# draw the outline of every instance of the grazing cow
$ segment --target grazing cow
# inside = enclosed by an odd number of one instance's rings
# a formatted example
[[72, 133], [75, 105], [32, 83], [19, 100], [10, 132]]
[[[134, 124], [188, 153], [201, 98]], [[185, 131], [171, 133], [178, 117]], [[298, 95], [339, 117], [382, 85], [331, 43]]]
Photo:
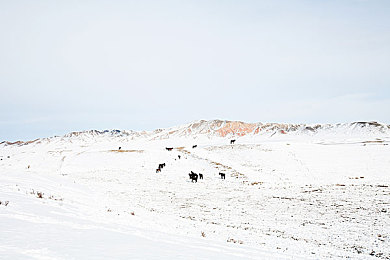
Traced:
[[181, 159], [181, 157], [182, 156], [178, 155], [178, 158]]
[[199, 179], [203, 179], [203, 174], [199, 173]]
[[220, 171], [219, 175], [221, 176], [221, 179], [225, 179], [225, 173], [221, 173]]
[[230, 144], [234, 144], [236, 140], [234, 139], [230, 141]]
[[168, 151], [172, 151], [173, 149], [173, 147], [170, 148], [166, 147], [167, 152]]
[[197, 146], [198, 145], [193, 145], [192, 148], [196, 148]]
[[162, 172], [161, 171], [161, 169], [159, 167], [157, 170], [156, 168], [156, 173]]
[[118, 150], [121, 150], [121, 147], [119, 147]]
[[192, 182], [195, 182], [193, 181], [197, 182], [198, 176], [195, 172], [194, 174], [191, 170], [191, 174], [190, 172], [189, 176]]

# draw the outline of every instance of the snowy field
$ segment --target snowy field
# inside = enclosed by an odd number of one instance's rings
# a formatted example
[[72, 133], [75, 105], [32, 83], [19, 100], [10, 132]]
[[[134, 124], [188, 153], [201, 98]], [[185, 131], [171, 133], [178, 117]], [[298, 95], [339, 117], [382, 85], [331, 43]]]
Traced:
[[[332, 135], [249, 135], [237, 138], [236, 144], [230, 145], [231, 136], [219, 137], [203, 135], [171, 136], [167, 138], [157, 138], [151, 134], [131, 138], [111, 133], [97, 135], [86, 133], [44, 139], [28, 144], [0, 145], [0, 259], [106, 259], [110, 258], [167, 259], [247, 259], [317, 259], [321, 258], [390, 259], [390, 135], [383, 133], [340, 134], [336, 132]], [[191, 182], [188, 175], [190, 171], [203, 174], [205, 178], [195, 183]], [[159, 163], [167, 163], [160, 173], [155, 173]], [[220, 179], [219, 172], [226, 173], [226, 180]], [[168, 152], [164, 147], [174, 147]]]

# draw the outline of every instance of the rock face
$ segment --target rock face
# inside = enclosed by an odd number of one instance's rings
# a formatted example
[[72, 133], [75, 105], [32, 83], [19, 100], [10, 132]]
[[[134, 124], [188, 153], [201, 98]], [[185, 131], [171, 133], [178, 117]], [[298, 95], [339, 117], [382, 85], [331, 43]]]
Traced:
[[[176, 133], [180, 135], [198, 135], [205, 134], [218, 136], [223, 137], [230, 135], [244, 136], [245, 135], [253, 132], [259, 125], [255, 123], [247, 123], [239, 121], [233, 121], [213, 120], [209, 121], [201, 120], [196, 122], [185, 125], [176, 130], [171, 131], [170, 134]], [[185, 131], [182, 130], [185, 129]]]
[[230, 134], [233, 135], [243, 136], [250, 133], [254, 132], [255, 128], [256, 129], [258, 133], [259, 128], [256, 124], [250, 123], [246, 123], [238, 121], [226, 121], [225, 125], [216, 131], [221, 137], [225, 137], [225, 136]]
[[235, 136], [239, 137], [251, 134], [252, 135], [271, 133], [271, 134], [276, 132], [285, 134], [290, 131], [296, 131], [301, 128], [303, 129], [305, 125], [289, 124], [267, 123], [266, 124], [260, 123], [247, 123], [240, 121], [212, 120], [209, 121], [201, 120], [189, 124], [171, 128], [163, 130], [154, 131], [154, 134], [159, 135], [154, 138], [157, 139], [165, 135], [167, 138], [167, 135], [172, 136], [172, 135], [179, 136], [189, 136], [204, 135], [220, 137], [231, 137]]

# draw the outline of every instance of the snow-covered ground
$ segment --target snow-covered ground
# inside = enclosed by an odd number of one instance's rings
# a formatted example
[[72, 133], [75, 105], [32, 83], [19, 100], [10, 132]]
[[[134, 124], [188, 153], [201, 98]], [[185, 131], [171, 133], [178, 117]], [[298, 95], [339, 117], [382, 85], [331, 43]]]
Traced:
[[[230, 145], [231, 134], [225, 137], [202, 134], [176, 135], [177, 129], [140, 134], [86, 133], [44, 139], [28, 144], [0, 145], [0, 258], [76, 259], [139, 258], [145, 259], [156, 258], [221, 258], [226, 259], [253, 258], [308, 259], [349, 257], [357, 259], [390, 258], [390, 149], [388, 132], [368, 132], [364, 130], [334, 128], [321, 134], [281, 134], [277, 131], [271, 134], [236, 136], [236, 144]], [[190, 171], [204, 174], [204, 179], [191, 183], [188, 175]], [[160, 173], [155, 173], [159, 163], [167, 163]], [[220, 179], [219, 172], [226, 172], [226, 180]], [[164, 147], [174, 147], [168, 152]]]

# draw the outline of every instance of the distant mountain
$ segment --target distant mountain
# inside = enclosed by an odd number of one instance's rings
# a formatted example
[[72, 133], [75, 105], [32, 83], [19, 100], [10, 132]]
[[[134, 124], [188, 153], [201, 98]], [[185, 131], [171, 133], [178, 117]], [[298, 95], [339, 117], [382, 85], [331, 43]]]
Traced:
[[211, 138], [215, 137], [230, 138], [237, 138], [247, 136], [255, 136], [271, 137], [284, 135], [299, 136], [319, 136], [323, 135], [346, 136], [350, 135], [357, 136], [390, 135], [390, 125], [383, 124], [376, 122], [358, 122], [338, 124], [294, 124], [272, 123], [247, 123], [239, 121], [215, 120], [200, 120], [179, 126], [163, 129], [157, 129], [153, 131], [112, 130], [92, 130], [69, 133], [63, 136], [58, 136], [33, 140], [34, 141], [1, 142], [0, 145], [13, 145], [20, 146], [35, 143], [35, 144], [56, 141], [68, 141], [77, 140], [85, 142], [94, 141], [110, 138], [124, 140], [146, 139], [149, 140], [160, 140], [178, 137], [206, 137]]
[[255, 136], [261, 135], [272, 136], [276, 134], [308, 134], [312, 135], [324, 133], [347, 134], [390, 134], [390, 125], [387, 125], [375, 122], [359, 122], [339, 124], [294, 124], [272, 123], [247, 123], [239, 121], [213, 120], [208, 121], [204, 120], [194, 122], [176, 127], [165, 129], [156, 130], [150, 135], [155, 139], [165, 139], [175, 135], [180, 137], [205, 135], [211, 137], [241, 137], [250, 135]]

